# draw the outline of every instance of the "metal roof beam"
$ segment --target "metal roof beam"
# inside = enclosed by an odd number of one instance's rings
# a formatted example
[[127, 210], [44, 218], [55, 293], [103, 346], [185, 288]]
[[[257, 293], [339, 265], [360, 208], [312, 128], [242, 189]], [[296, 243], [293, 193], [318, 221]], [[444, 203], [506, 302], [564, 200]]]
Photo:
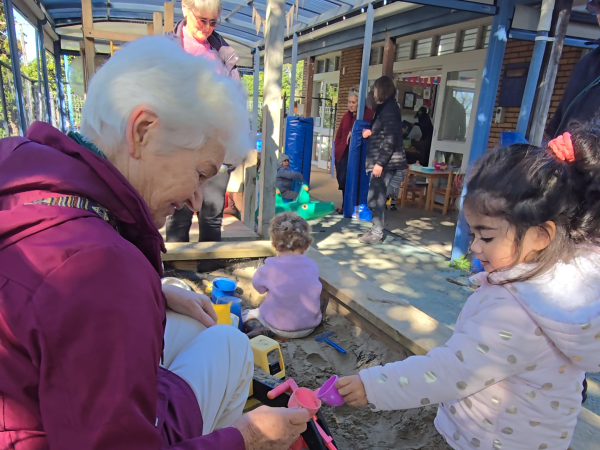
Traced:
[[230, 24], [233, 28], [240, 27], [244, 29], [250, 30], [254, 32], [255, 36], [256, 34], [256, 27], [251, 23], [245, 22], [241, 20], [234, 18], [230, 18], [225, 20], [220, 24], [223, 25]]

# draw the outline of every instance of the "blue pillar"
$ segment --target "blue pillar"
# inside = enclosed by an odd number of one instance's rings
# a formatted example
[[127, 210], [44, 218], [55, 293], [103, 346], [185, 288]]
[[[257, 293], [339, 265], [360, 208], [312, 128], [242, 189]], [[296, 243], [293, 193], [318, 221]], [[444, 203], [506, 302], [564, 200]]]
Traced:
[[64, 91], [63, 76], [61, 60], [61, 43], [60, 39], [54, 42], [54, 46], [53, 50], [55, 61], [55, 71], [57, 87], [59, 116], [59, 126], [62, 132], [66, 133], [67, 129], [66, 122], [65, 97]]
[[256, 149], [256, 145], [258, 138], [258, 101], [259, 95], [260, 55], [260, 51], [258, 47], [256, 47], [253, 52], [254, 58], [253, 88], [253, 113], [252, 117], [253, 139], [254, 144]]
[[20, 133], [22, 136], [27, 128], [27, 119], [24, 106], [23, 88], [20, 67], [20, 59], [18, 51], [17, 40], [16, 34], [12, 0], [3, 0], [5, 12], [7, 34], [9, 43], [11, 63], [15, 89], [15, 100], [18, 112], [18, 120]]
[[357, 116], [357, 120], [363, 120], [367, 92], [368, 80], [368, 74], [371, 49], [374, 18], [374, 9], [372, 3], [369, 3], [367, 10], [363, 48], [361, 75], [359, 89], [359, 94]]
[[[73, 100], [70, 85], [67, 81], [67, 108], [69, 116], [69, 121], [70, 125], [69, 127], [69, 131], [74, 131], [74, 125], [73, 104]], [[66, 78], [69, 70], [68, 55], [63, 55], [64, 60], [65, 74], [65, 78]]]
[[298, 58], [298, 34], [294, 32], [293, 35], [292, 56], [291, 73], [290, 102], [290, 104], [288, 112], [288, 116], [295, 116], [294, 110], [295, 98], [296, 83], [297, 73], [296, 73]]
[[41, 65], [42, 77], [42, 81], [44, 89], [44, 99], [46, 106], [46, 121], [52, 125], [51, 103], [50, 100], [50, 93], [48, 75], [46, 55], [45, 40], [43, 25], [48, 21], [45, 19], [43, 20], [38, 20], [38, 44], [39, 48]]
[[[490, 131], [504, 57], [508, 35], [515, 7], [515, 0], [498, 0], [498, 12], [494, 19], [492, 27], [490, 41], [487, 53], [480, 94], [476, 115], [476, 120], [468, 164], [467, 175], [474, 162], [487, 151]], [[470, 239], [470, 231], [463, 213], [461, 212], [458, 220], [452, 253], [452, 259], [455, 260], [468, 253]], [[466, 182], [463, 191], [463, 197], [466, 192]]]
[[555, 4], [555, 0], [544, 0], [541, 10], [541, 15], [536, 36], [532, 58], [529, 69], [527, 80], [516, 131], [523, 137], [527, 136], [529, 121], [538, 85], [538, 82], [542, 66], [552, 20], [552, 16]]

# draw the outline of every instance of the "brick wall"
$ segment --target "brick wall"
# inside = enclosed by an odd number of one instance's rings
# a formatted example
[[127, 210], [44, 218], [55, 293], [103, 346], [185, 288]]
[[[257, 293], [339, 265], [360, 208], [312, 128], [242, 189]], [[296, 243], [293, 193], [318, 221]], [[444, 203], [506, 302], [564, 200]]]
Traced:
[[347, 110], [347, 100], [350, 89], [359, 85], [360, 81], [363, 47], [360, 46], [347, 49], [341, 52], [339, 89], [338, 100], [338, 108], [335, 123], [335, 129], [336, 133], [343, 116]]
[[[549, 112], [548, 121], [552, 117], [562, 97], [571, 72], [575, 65], [581, 58], [582, 54], [582, 50], [578, 48], [565, 46], [563, 52], [559, 66], [554, 92]], [[534, 44], [533, 42], [509, 39], [507, 46], [504, 60], [504, 64], [522, 63], [531, 61]], [[503, 124], [492, 123], [488, 146], [491, 148], [498, 145], [500, 132], [505, 131], [515, 131], [521, 109], [518, 107], [506, 108], [506, 118]], [[501, 88], [504, 71], [503, 65], [500, 84]], [[500, 89], [499, 88], [496, 101], [496, 107], [498, 107], [498, 101]]]

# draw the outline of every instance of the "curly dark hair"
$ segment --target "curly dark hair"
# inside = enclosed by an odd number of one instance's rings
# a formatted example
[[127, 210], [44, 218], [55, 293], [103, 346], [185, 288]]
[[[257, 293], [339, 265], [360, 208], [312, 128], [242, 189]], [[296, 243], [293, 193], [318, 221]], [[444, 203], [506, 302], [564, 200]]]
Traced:
[[294, 213], [288, 212], [283, 212], [275, 216], [271, 221], [269, 230], [273, 246], [278, 252], [285, 251], [295, 251], [299, 250], [306, 251], [312, 242], [311, 232], [311, 228], [305, 219]]
[[535, 256], [533, 269], [519, 277], [504, 281], [503, 284], [527, 280], [546, 272], [559, 261], [569, 262], [582, 244], [600, 245], [600, 122], [596, 120], [586, 124], [575, 124], [570, 129], [574, 150], [574, 162], [561, 161], [548, 146], [536, 147], [525, 144], [517, 144], [491, 151], [477, 161], [467, 183], [467, 191], [463, 206], [476, 213], [505, 219], [515, 230], [515, 260], [511, 266], [498, 269], [503, 272], [515, 266], [521, 255], [523, 238], [529, 228], [538, 227], [550, 235], [546, 222], [553, 222], [556, 226], [556, 233], [549, 246]]

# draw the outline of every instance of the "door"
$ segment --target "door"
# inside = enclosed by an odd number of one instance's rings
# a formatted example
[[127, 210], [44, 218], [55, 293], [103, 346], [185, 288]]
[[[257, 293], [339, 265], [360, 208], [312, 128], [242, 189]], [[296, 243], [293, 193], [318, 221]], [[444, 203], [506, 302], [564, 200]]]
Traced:
[[450, 165], [461, 168], [461, 172], [466, 172], [476, 117], [476, 113], [483, 71], [485, 60], [476, 60], [469, 63], [448, 65], [444, 65], [442, 71], [442, 77], [438, 94], [434, 125], [434, 133], [429, 163], [430, 167], [436, 162], [445, 162]]
[[335, 118], [338, 99], [338, 82], [333, 82], [321, 81], [318, 92], [319, 97], [312, 102], [316, 104], [316, 111], [314, 132], [313, 153], [313, 164], [322, 169], [329, 170], [331, 162], [334, 136]]

